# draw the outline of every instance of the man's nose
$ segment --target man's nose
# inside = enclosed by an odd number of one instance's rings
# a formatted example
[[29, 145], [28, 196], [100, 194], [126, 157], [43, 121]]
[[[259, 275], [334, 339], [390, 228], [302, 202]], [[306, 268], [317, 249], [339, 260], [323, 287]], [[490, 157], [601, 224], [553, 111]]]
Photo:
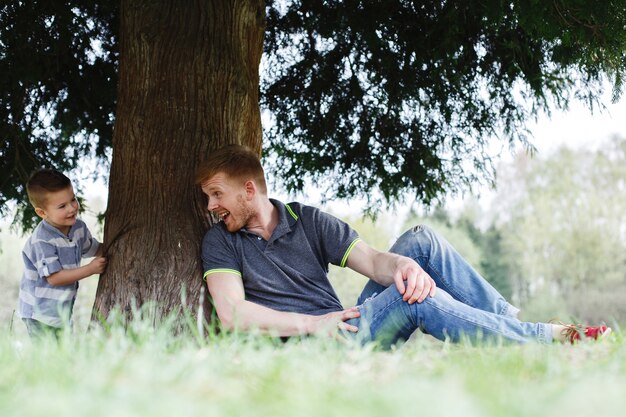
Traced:
[[217, 204], [213, 203], [210, 198], [207, 198], [207, 207], [209, 211], [212, 211], [216, 209], [217, 208]]

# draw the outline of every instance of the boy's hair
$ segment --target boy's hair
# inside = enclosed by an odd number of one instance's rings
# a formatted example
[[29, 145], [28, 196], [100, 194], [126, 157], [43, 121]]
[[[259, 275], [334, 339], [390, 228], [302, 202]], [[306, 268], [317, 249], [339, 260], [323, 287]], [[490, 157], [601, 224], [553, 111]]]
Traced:
[[267, 187], [264, 175], [264, 171], [257, 154], [249, 148], [241, 145], [231, 144], [223, 147], [213, 152], [203, 164], [199, 168], [196, 175], [196, 184], [202, 185], [203, 183], [219, 173], [223, 173], [230, 177], [246, 181], [251, 179], [255, 181], [259, 189], [263, 194], [267, 194]]
[[42, 208], [45, 206], [47, 194], [65, 189], [72, 186], [70, 179], [62, 173], [53, 169], [43, 168], [45, 169], [38, 169], [32, 173], [26, 185], [27, 193], [30, 201], [34, 208]]

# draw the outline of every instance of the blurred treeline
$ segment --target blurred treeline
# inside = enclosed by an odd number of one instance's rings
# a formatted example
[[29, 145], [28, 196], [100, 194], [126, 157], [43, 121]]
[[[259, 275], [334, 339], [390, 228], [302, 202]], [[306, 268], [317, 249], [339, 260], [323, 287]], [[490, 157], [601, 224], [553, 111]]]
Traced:
[[[489, 202], [465, 201], [460, 208], [452, 210], [439, 207], [425, 214], [411, 213], [400, 230], [393, 226], [401, 220], [387, 215], [380, 216], [375, 223], [367, 219], [349, 220], [367, 242], [384, 251], [404, 229], [419, 223], [428, 224], [441, 234], [487, 279], [504, 295], [522, 309], [521, 319], [536, 321], [553, 319], [626, 323], [626, 139], [615, 138], [595, 151], [562, 148], [549, 156], [519, 154], [511, 161], [498, 167], [497, 189]], [[363, 284], [363, 279], [346, 279], [350, 272], [333, 267], [331, 274], [343, 302], [347, 305], [353, 304]]]

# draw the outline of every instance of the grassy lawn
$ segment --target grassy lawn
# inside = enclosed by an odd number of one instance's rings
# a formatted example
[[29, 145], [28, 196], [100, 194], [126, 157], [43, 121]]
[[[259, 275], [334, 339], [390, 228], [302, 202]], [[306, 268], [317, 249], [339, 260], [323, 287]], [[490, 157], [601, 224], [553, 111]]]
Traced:
[[28, 338], [5, 329], [0, 332], [0, 416], [276, 416], [374, 416], [379, 417], [412, 416], [624, 416], [626, 408], [626, 355], [621, 332], [602, 342], [575, 345], [474, 347], [437, 342], [426, 336], [417, 337], [396, 350], [385, 352], [314, 338], [282, 342], [258, 336], [223, 335], [200, 339], [190, 334], [173, 337], [166, 327], [155, 330], [148, 324], [137, 321], [125, 332], [120, 326], [107, 333], [93, 332], [32, 344]]

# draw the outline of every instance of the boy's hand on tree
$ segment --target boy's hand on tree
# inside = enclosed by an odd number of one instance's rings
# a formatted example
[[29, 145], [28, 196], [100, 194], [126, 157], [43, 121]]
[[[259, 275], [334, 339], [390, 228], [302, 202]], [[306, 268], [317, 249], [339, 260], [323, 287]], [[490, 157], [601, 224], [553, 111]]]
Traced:
[[107, 263], [107, 259], [104, 257], [95, 257], [89, 264], [93, 272], [91, 273], [96, 274], [101, 274], [105, 271]]

